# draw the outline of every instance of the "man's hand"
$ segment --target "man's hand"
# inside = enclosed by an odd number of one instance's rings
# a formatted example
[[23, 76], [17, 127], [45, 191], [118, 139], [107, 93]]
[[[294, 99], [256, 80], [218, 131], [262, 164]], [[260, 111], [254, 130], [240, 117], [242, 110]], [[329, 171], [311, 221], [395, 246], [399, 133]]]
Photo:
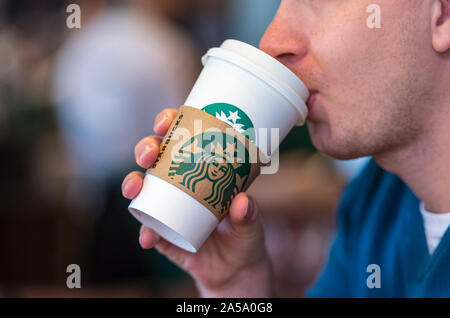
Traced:
[[[142, 248], [147, 249], [155, 248], [192, 276], [200, 292], [203, 297], [273, 297], [273, 276], [272, 266], [265, 247], [263, 230], [258, 214], [258, 208], [253, 199], [243, 192], [235, 197], [232, 202], [229, 215], [225, 217], [215, 230], [196, 254], [188, 252], [168, 242], [152, 230], [143, 226], [141, 227], [139, 241]], [[146, 170], [152, 166], [156, 159], [160, 148], [161, 138], [152, 135], [141, 140], [135, 147], [135, 156], [137, 164]], [[122, 188], [123, 195], [129, 199], [135, 198], [142, 188], [144, 173], [135, 171], [127, 175], [123, 181]], [[154, 132], [159, 136], [165, 135], [171, 123], [176, 116], [178, 111], [174, 109], [165, 109], [155, 118]]]

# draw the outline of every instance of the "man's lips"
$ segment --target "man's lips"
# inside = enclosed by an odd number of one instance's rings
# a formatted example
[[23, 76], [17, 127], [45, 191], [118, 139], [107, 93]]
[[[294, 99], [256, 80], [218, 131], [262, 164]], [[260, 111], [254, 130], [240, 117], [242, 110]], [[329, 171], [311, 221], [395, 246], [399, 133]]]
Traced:
[[308, 99], [306, 104], [309, 110], [311, 110], [313, 105], [314, 105], [315, 101], [317, 97], [318, 91], [316, 90], [310, 90], [310, 95]]

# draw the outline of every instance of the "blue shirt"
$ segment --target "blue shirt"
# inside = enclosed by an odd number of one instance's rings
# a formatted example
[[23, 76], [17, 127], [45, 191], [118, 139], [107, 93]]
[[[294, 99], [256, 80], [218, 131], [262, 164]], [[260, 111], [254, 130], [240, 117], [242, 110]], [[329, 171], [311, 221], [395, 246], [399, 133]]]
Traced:
[[[308, 297], [450, 297], [450, 229], [446, 231], [434, 253], [430, 256], [427, 246], [423, 221], [419, 208], [419, 200], [405, 184], [396, 176], [383, 170], [372, 159], [359, 176], [350, 183], [345, 192], [338, 210], [338, 231], [331, 248], [328, 261], [317, 283], [308, 293]], [[379, 288], [372, 288], [377, 270], [372, 267], [368, 269], [371, 264], [379, 265]]]

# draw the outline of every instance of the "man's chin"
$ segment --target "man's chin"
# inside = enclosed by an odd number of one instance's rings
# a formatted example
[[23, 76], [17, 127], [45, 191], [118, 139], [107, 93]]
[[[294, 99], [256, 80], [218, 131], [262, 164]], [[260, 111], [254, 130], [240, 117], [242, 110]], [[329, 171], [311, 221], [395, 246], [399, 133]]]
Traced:
[[323, 154], [334, 159], [339, 160], [351, 160], [361, 158], [366, 156], [367, 155], [352, 153], [333, 152], [330, 151], [326, 152], [319, 151]]
[[339, 160], [350, 160], [360, 158], [369, 155], [364, 152], [358, 147], [350, 146], [349, 143], [341, 142], [336, 141], [330, 138], [319, 139], [311, 135], [312, 142], [316, 149], [322, 154], [329, 157]]

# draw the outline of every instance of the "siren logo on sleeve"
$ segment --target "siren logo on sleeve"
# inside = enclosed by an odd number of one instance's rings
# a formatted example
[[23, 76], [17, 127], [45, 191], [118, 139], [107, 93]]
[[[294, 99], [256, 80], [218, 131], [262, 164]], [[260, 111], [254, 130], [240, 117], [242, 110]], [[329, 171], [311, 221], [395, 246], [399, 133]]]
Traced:
[[226, 103], [214, 103], [202, 108], [202, 112], [203, 111], [209, 114], [226, 123], [247, 137], [250, 141], [255, 142], [255, 131], [254, 126], [251, 120], [244, 111], [237, 107], [233, 105]]
[[193, 137], [179, 148], [170, 165], [168, 176], [173, 180], [194, 193], [199, 189], [205, 191], [202, 198], [204, 201], [222, 214], [224, 214], [230, 207], [232, 199], [244, 188], [249, 176], [251, 169], [248, 151], [242, 143], [235, 137], [222, 132], [204, 132]]

